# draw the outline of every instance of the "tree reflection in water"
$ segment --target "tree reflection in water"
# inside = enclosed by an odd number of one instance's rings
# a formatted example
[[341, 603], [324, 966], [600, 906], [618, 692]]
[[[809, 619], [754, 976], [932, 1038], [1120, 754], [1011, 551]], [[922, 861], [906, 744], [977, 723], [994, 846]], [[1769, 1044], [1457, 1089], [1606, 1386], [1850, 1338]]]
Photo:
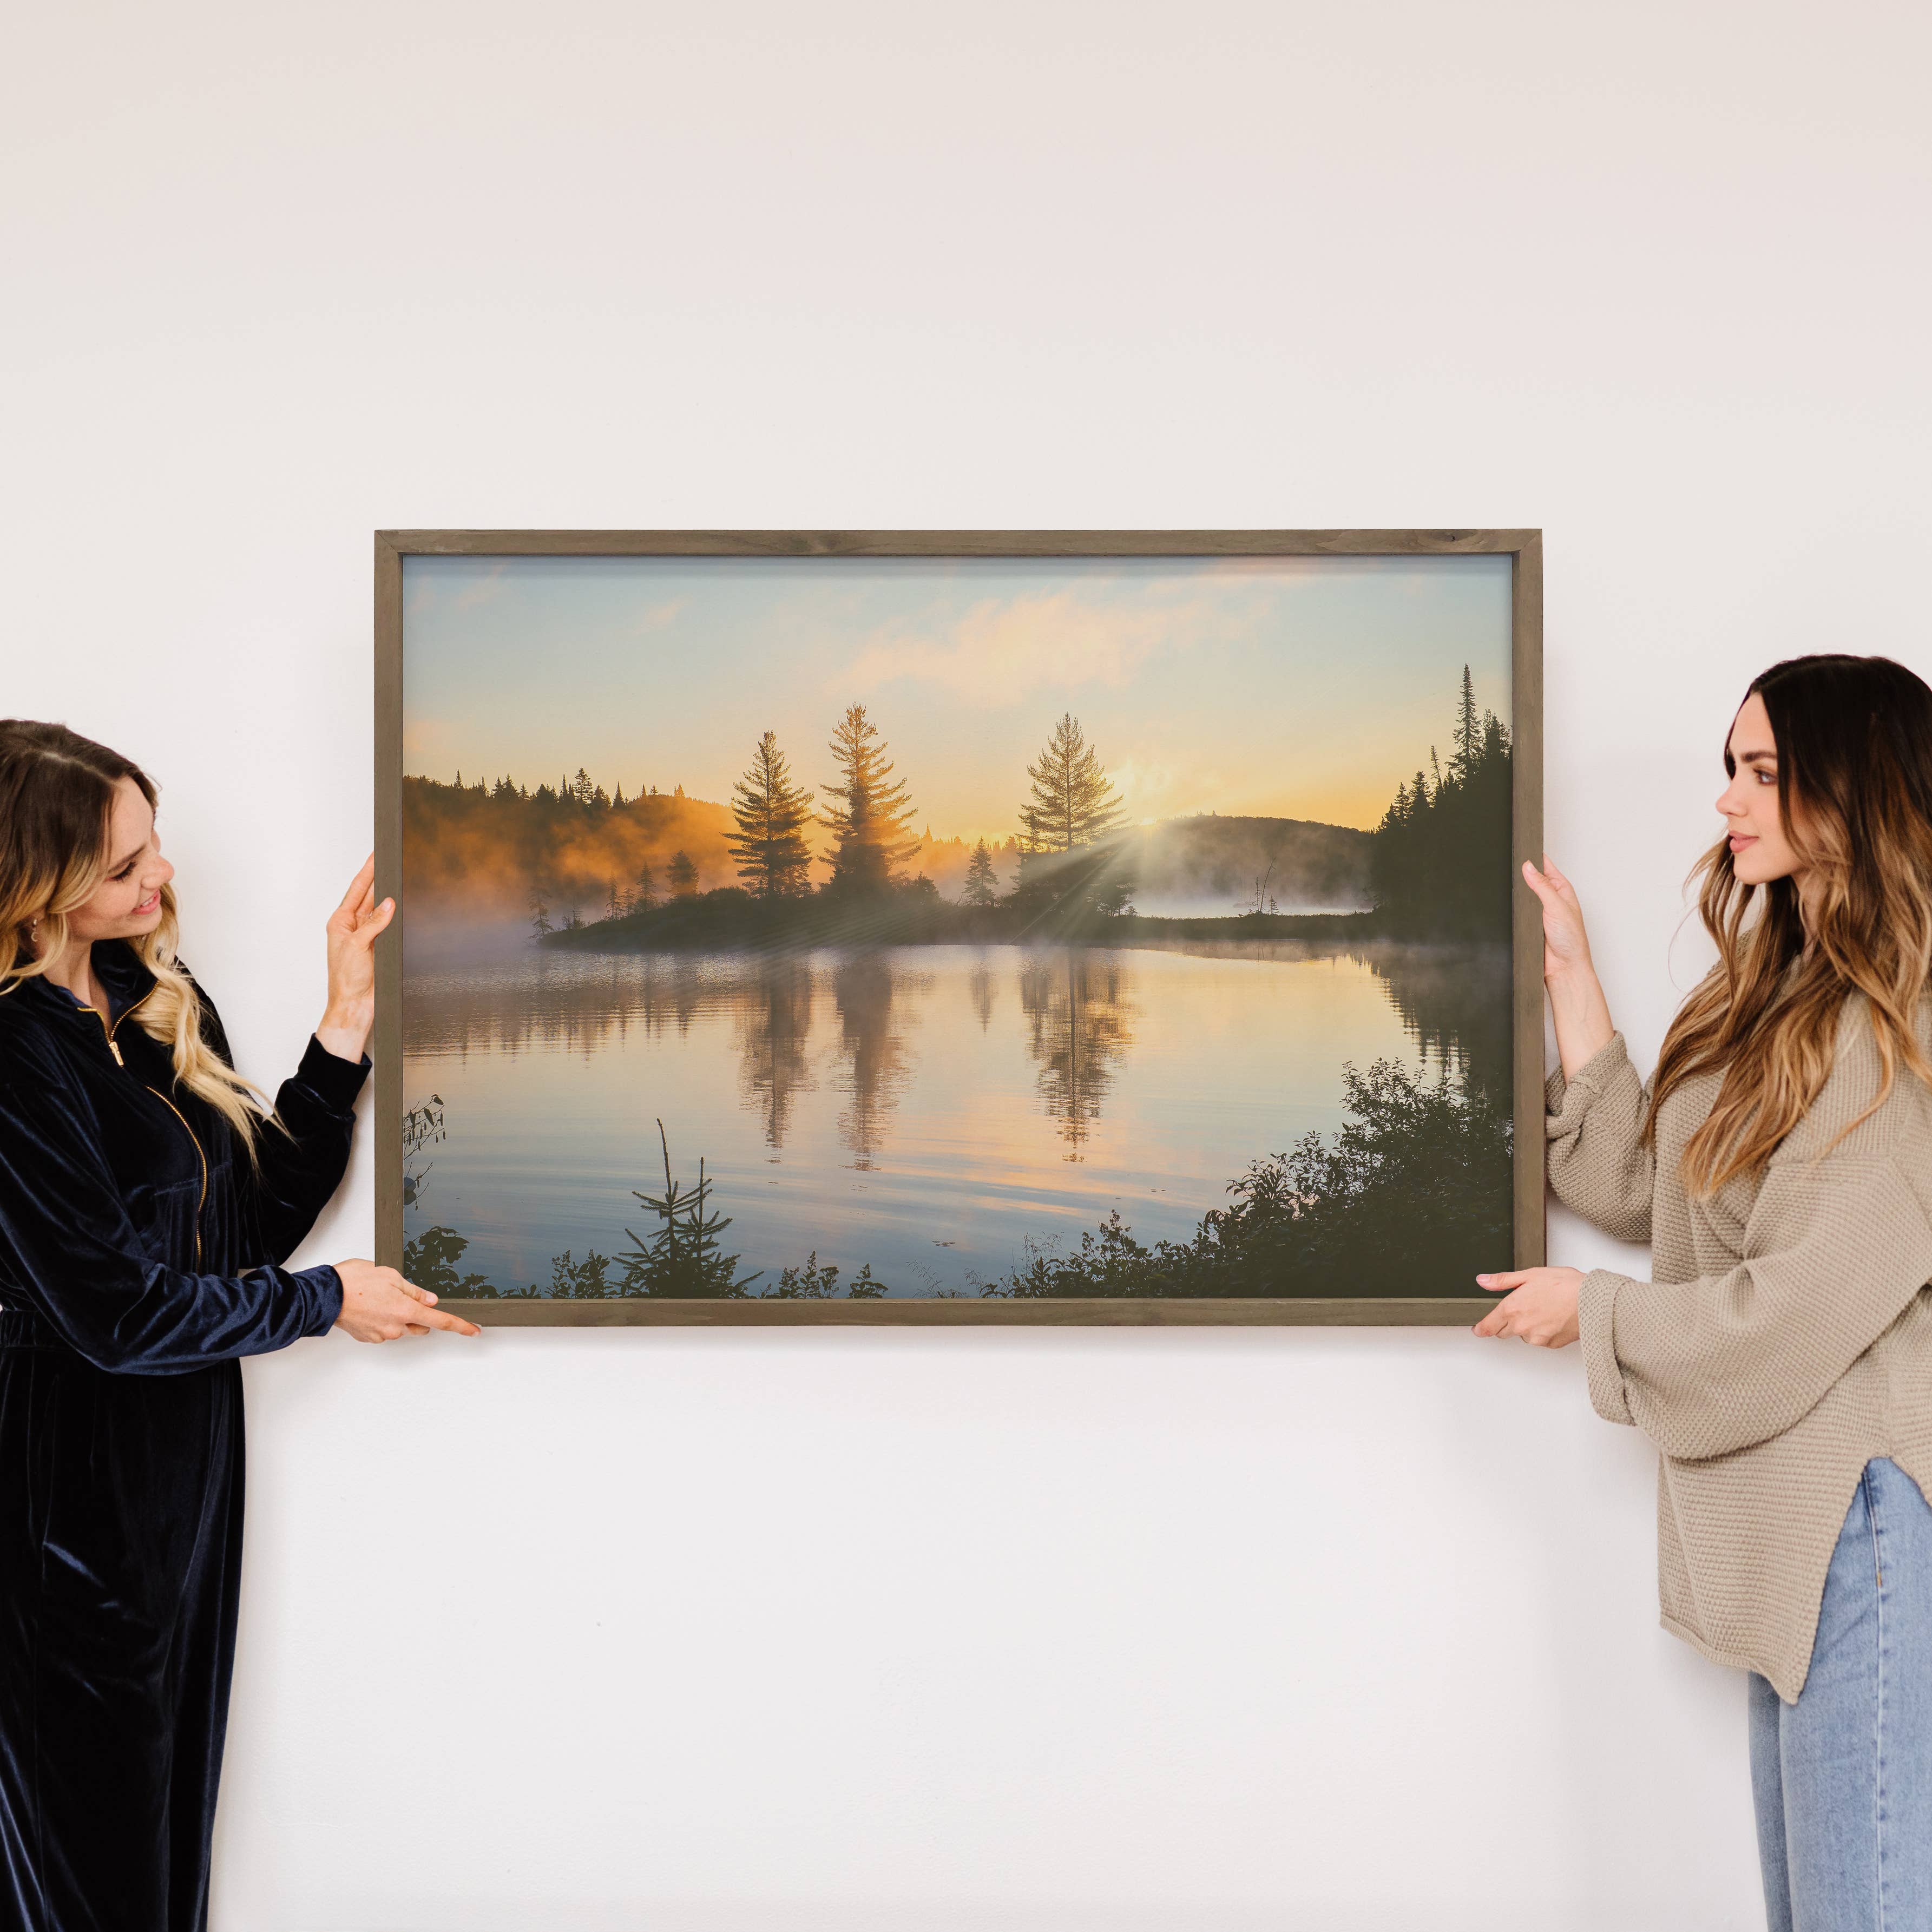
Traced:
[[1390, 945], [1363, 949], [1357, 954], [1384, 981], [1390, 999], [1418, 1046], [1423, 1067], [1445, 1066], [1460, 1091], [1485, 1090], [1507, 1113], [1512, 1099], [1511, 968], [1509, 952], [1504, 947], [1465, 945]]
[[968, 988], [970, 1000], [979, 1019], [982, 1035], [989, 1031], [991, 1018], [997, 997], [996, 980], [992, 972], [983, 964], [975, 968], [969, 976]]
[[1022, 1012], [1028, 1023], [1029, 1050], [1038, 1067], [1036, 1084], [1047, 1112], [1057, 1120], [1066, 1161], [1078, 1161], [1119, 1064], [1134, 1042], [1131, 1025], [1138, 1011], [1124, 994], [1123, 970], [1115, 956], [1069, 950], [1026, 956], [1020, 968], [1019, 987]]
[[405, 978], [404, 1042], [408, 1054], [523, 1052], [537, 1047], [565, 1046], [583, 1058], [628, 1039], [634, 1028], [654, 1039], [672, 1028], [682, 1038], [717, 992], [703, 955], [593, 957], [568, 964], [543, 954], [520, 970], [496, 962], [472, 972], [457, 968]]
[[833, 970], [831, 985], [842, 1026], [842, 1052], [848, 1064], [844, 1086], [849, 1102], [838, 1118], [842, 1143], [854, 1156], [853, 1165], [862, 1171], [873, 1168], [892, 1110], [912, 1072], [904, 1034], [917, 1023], [917, 1014], [908, 1004], [895, 1001], [902, 980], [908, 994], [923, 993], [930, 986], [925, 976], [896, 972], [890, 952], [857, 951], [844, 956]]
[[762, 1116], [765, 1144], [775, 1150], [782, 1149], [797, 1096], [812, 1090], [812, 1082], [806, 1052], [812, 1016], [812, 974], [808, 962], [796, 956], [776, 955], [760, 958], [743, 984], [734, 988], [734, 1012], [738, 1035], [741, 1084], [749, 1105]]

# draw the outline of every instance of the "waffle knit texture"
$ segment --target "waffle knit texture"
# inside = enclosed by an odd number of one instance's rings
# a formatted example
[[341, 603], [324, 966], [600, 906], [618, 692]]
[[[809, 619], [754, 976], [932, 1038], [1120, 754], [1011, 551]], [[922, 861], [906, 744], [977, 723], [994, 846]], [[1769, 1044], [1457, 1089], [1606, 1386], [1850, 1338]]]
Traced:
[[[1786, 1701], [1796, 1701], [1808, 1673], [1826, 1576], [1854, 1490], [1868, 1460], [1889, 1456], [1932, 1497], [1932, 1092], [1902, 1066], [1882, 1106], [1824, 1151], [1877, 1094], [1881, 1070], [1867, 1000], [1853, 992], [1840, 1013], [1832, 1072], [1810, 1108], [1759, 1174], [1738, 1176], [1711, 1198], [1690, 1199], [1681, 1177], [1683, 1148], [1714, 1105], [1721, 1074], [1698, 1075], [1670, 1094], [1659, 1114], [1654, 1150], [1638, 1144], [1652, 1083], [1640, 1080], [1618, 1031], [1566, 1082], [1559, 1066], [1546, 1079], [1547, 1177], [1559, 1200], [1616, 1238], [1652, 1244], [1652, 1280], [1598, 1268], [1585, 1275], [1578, 1299], [1581, 1340], [1592, 1403], [1608, 1420], [1639, 1427], [1658, 1447], [1658, 1570], [1662, 1624], [1718, 1662], [1760, 1672]], [[1932, 998], [1918, 1010], [1919, 1041], [1932, 1052]]]

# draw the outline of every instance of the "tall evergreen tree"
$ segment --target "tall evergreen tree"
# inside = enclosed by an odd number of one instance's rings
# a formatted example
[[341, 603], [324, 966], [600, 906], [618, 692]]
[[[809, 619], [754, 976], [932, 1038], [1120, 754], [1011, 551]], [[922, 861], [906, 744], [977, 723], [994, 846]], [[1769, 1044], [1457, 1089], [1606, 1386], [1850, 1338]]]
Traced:
[[1038, 852], [1065, 852], [1094, 843], [1118, 828], [1123, 810], [1117, 795], [1101, 766], [1096, 749], [1087, 744], [1078, 720], [1065, 713], [1037, 760], [1027, 768], [1032, 795], [1020, 811], [1028, 848]]
[[668, 880], [674, 896], [686, 897], [694, 895], [698, 888], [699, 874], [696, 863], [686, 852], [680, 849], [673, 855], [668, 868]]
[[1412, 935], [1508, 940], [1514, 876], [1510, 855], [1511, 747], [1508, 729], [1490, 712], [1476, 713], [1471, 678], [1466, 666], [1454, 720], [1452, 759], [1432, 788], [1424, 771], [1400, 785], [1375, 834], [1370, 860], [1371, 884], [1378, 908], [1391, 929]]
[[837, 768], [838, 778], [824, 787], [826, 795], [842, 802], [826, 806], [818, 814], [819, 821], [836, 838], [831, 886], [840, 890], [878, 891], [895, 883], [897, 868], [920, 850], [920, 839], [908, 828], [913, 811], [904, 781], [892, 779], [893, 766], [863, 705], [854, 703], [841, 718], [829, 745]]
[[969, 857], [962, 894], [964, 904], [986, 908], [998, 902], [998, 887], [992, 854], [984, 838], [980, 839]]
[[1470, 668], [1466, 662], [1462, 669], [1462, 678], [1453, 735], [1454, 747], [1450, 760], [1451, 773], [1460, 782], [1468, 782], [1481, 752], [1482, 742], [1474, 700]]
[[793, 784], [786, 759], [772, 730], [764, 733], [750, 766], [736, 784], [730, 804], [738, 831], [727, 841], [738, 862], [738, 873], [755, 893], [767, 900], [801, 894], [808, 890], [811, 854], [804, 832], [812, 820], [813, 794]]

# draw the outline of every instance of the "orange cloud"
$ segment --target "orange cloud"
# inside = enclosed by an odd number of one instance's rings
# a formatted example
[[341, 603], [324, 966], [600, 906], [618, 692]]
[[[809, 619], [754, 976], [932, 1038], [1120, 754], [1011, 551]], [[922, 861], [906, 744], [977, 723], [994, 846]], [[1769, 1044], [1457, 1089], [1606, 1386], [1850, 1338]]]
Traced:
[[956, 696], [984, 704], [1009, 704], [1039, 690], [1124, 686], [1139, 666], [1160, 652], [1187, 650], [1209, 636], [1223, 640], [1248, 632], [1258, 615], [1252, 606], [1232, 608], [1203, 591], [1198, 581], [1178, 580], [1148, 584], [1133, 605], [1120, 608], [1091, 600], [1075, 587], [1038, 596], [982, 600], [938, 635], [878, 633], [832, 683], [839, 689], [869, 689], [903, 680], [936, 683]]

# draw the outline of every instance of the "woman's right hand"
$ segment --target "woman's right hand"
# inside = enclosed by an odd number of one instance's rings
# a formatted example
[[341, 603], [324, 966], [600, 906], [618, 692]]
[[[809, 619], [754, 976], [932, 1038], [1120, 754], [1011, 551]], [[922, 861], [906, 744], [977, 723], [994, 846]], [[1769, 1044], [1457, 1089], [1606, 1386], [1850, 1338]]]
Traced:
[[334, 1323], [359, 1342], [378, 1342], [439, 1328], [471, 1336], [480, 1334], [480, 1328], [463, 1318], [436, 1308], [436, 1295], [407, 1281], [398, 1271], [362, 1258], [352, 1258], [334, 1264], [343, 1288], [342, 1308]]
[[1550, 861], [1545, 853], [1543, 870], [1526, 860], [1522, 868], [1525, 879], [1541, 902], [1545, 946], [1544, 975], [1546, 980], [1568, 974], [1593, 970], [1590, 949], [1579, 901], [1573, 885]]
[[1550, 862], [1546, 853], [1542, 870], [1526, 860], [1522, 876], [1542, 903], [1545, 946], [1544, 975], [1559, 1053], [1566, 1080], [1611, 1040], [1615, 1029], [1594, 964], [1577, 896], [1570, 882]]

